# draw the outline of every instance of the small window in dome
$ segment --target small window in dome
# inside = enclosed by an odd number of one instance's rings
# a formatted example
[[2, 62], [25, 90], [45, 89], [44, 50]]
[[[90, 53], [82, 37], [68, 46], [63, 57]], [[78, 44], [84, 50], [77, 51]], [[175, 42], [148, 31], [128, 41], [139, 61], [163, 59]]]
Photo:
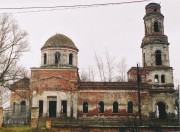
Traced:
[[154, 12], [157, 12], [157, 9], [154, 9]]
[[55, 64], [58, 64], [60, 61], [60, 54], [61, 53], [57, 52], [55, 54]]
[[48, 54], [44, 53], [44, 65], [46, 65], [47, 61], [47, 55]]
[[71, 52], [69, 55], [69, 64], [72, 65], [73, 63], [73, 54]]

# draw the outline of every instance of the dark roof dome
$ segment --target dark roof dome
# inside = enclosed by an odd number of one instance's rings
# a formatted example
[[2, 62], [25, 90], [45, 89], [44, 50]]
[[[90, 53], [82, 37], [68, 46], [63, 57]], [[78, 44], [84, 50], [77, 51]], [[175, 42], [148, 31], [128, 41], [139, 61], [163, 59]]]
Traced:
[[54, 35], [47, 40], [41, 49], [41, 50], [45, 48], [50, 48], [65, 47], [72, 48], [78, 50], [74, 43], [71, 39], [66, 36], [62, 34], [56, 34]]
[[150, 4], [146, 5], [145, 10], [146, 8], [146, 14], [161, 14], [163, 16], [161, 13], [161, 8], [160, 4], [154, 3], [148, 3]]
[[151, 7], [155, 7], [160, 8], [160, 4], [156, 3], [149, 3], [148, 6], [147, 4], [145, 8]]

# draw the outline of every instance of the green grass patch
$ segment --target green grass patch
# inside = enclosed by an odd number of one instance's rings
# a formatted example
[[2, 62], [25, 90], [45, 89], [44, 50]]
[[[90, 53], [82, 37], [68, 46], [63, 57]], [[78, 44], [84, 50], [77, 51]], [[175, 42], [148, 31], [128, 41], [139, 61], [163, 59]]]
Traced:
[[0, 128], [0, 132], [9, 132], [13, 131], [11, 132], [16, 131], [20, 132], [23, 131], [29, 131], [34, 130], [29, 126], [22, 126], [16, 127], [18, 126], [15, 126], [11, 127], [4, 127]]

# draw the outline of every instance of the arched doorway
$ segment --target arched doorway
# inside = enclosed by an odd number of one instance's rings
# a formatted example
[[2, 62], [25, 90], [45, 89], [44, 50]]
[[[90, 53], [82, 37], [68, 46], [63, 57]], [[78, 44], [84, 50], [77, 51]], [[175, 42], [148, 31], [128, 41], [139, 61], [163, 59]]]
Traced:
[[165, 103], [161, 102], [158, 102], [157, 105], [157, 110], [159, 114], [159, 119], [166, 119], [167, 118], [166, 107]]

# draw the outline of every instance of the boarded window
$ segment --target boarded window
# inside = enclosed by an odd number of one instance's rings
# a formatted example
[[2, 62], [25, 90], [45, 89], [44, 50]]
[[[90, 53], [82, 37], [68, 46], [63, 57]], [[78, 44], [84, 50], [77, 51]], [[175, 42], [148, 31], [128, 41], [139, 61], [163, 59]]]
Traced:
[[165, 83], [165, 75], [161, 75], [161, 83]]
[[83, 104], [83, 113], [88, 113], [88, 104], [89, 103], [85, 102]]
[[99, 113], [104, 113], [104, 102], [100, 101], [102, 102], [99, 102]]
[[159, 32], [159, 27], [158, 22], [155, 22], [154, 25], [154, 32]]
[[130, 101], [128, 103], [128, 113], [133, 113], [133, 103], [134, 102]]
[[118, 113], [118, 102], [115, 101], [113, 104], [113, 113]]
[[71, 52], [69, 55], [69, 64], [72, 65], [73, 63], [73, 54]]
[[47, 62], [47, 55], [48, 54], [44, 53], [44, 66]]
[[61, 53], [57, 52], [55, 54], [55, 64], [58, 64], [60, 61], [60, 54]]
[[155, 53], [156, 66], [157, 65], [162, 65], [162, 64], [161, 51], [159, 50], [158, 49]]

